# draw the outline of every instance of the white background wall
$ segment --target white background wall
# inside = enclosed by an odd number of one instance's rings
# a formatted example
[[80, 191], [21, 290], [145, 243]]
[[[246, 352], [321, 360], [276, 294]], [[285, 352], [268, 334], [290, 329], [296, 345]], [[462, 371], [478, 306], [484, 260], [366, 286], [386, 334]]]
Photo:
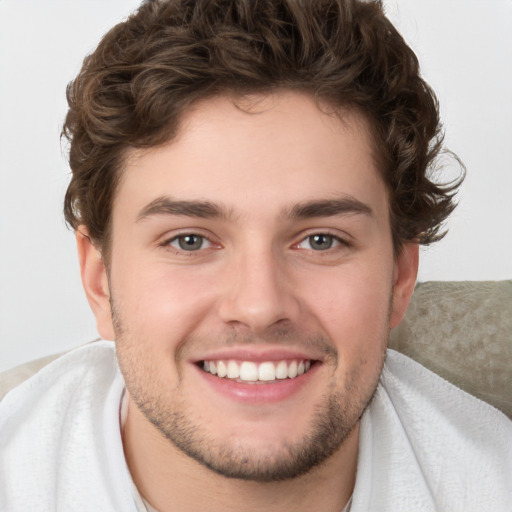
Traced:
[[[77, 73], [83, 57], [93, 49], [103, 33], [138, 5], [138, 0], [0, 0], [0, 371], [28, 360], [76, 346], [97, 337], [94, 321], [82, 292], [72, 233], [66, 229], [61, 212], [69, 171], [60, 146], [59, 135], [66, 109], [65, 86]], [[493, 280], [512, 279], [512, 0], [387, 0], [386, 4], [389, 15], [419, 56], [424, 75], [438, 93], [447, 136], [445, 143], [467, 163], [468, 175], [460, 196], [460, 205], [448, 224], [450, 233], [442, 242], [423, 251], [420, 280]]]

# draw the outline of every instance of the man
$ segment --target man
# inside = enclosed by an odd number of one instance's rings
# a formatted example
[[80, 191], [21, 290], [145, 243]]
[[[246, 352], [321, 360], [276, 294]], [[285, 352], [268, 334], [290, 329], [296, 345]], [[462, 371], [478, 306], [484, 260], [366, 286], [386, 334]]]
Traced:
[[65, 200], [66, 219], [76, 232], [83, 284], [102, 338], [116, 342], [96, 342], [59, 358], [0, 402], [1, 510], [210, 510], [427, 511], [440, 510], [508, 510], [512, 496], [511, 423], [496, 410], [466, 395], [403, 356], [386, 350], [389, 331], [401, 321], [414, 287], [418, 263], [418, 246], [441, 238], [440, 227], [453, 208], [452, 197], [456, 187], [432, 183], [429, 173], [442, 146], [435, 96], [419, 75], [417, 59], [382, 13], [379, 3], [347, 0], [164, 0], [144, 3], [134, 15], [108, 32], [68, 90], [69, 111], [63, 132], [70, 140], [70, 163], [73, 174]]

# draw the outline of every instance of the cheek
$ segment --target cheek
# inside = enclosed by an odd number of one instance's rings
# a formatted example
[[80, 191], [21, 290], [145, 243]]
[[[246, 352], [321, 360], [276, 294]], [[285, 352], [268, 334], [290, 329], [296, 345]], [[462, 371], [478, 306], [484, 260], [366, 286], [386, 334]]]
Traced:
[[351, 275], [337, 288], [330, 301], [324, 302], [322, 323], [338, 352], [337, 366], [333, 370], [333, 385], [338, 389], [350, 394], [352, 398], [366, 403], [377, 385], [385, 355], [389, 333], [390, 280], [380, 284], [375, 280], [365, 283], [364, 279]]
[[172, 346], [194, 329], [211, 308], [215, 287], [210, 275], [195, 269], [176, 269], [164, 263], [137, 265], [126, 265], [124, 269], [119, 265], [117, 275], [112, 276], [112, 287], [114, 299], [121, 298], [118, 304], [124, 321], [129, 327], [132, 336], [143, 340], [149, 338], [152, 344], [160, 344]]
[[[391, 294], [391, 269], [375, 266], [373, 271], [369, 272], [367, 266], [359, 266], [355, 265], [341, 270], [335, 276], [331, 275], [315, 279], [315, 287], [310, 291], [309, 298], [310, 310], [328, 333], [340, 352], [369, 353], [380, 351], [383, 338], [387, 340]], [[367, 351], [361, 351], [362, 347], [366, 347]]]

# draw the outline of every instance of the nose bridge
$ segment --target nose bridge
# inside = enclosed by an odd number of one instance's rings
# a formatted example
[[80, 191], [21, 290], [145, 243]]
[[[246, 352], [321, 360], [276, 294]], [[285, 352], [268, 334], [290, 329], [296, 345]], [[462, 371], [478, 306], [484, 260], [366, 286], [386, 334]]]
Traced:
[[226, 287], [221, 300], [220, 313], [222, 320], [228, 323], [244, 325], [255, 332], [261, 331], [283, 320], [296, 320], [298, 313], [298, 302], [293, 292], [293, 288], [287, 275], [285, 262], [282, 254], [274, 249], [271, 243], [252, 240], [234, 253], [230, 262], [231, 268], [228, 272], [229, 276], [226, 281]]

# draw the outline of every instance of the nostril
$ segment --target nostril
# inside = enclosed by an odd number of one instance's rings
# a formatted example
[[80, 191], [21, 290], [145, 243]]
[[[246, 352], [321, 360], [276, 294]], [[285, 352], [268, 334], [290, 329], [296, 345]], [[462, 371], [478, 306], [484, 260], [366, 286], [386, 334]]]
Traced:
[[260, 333], [274, 328], [285, 331], [289, 329], [289, 325], [295, 323], [299, 318], [299, 310], [298, 306], [292, 298], [282, 297], [278, 300], [271, 300], [270, 298], [258, 300], [253, 300], [237, 297], [239, 298], [224, 301], [219, 310], [219, 315], [224, 322], [235, 327], [239, 327], [246, 326], [251, 332]]

